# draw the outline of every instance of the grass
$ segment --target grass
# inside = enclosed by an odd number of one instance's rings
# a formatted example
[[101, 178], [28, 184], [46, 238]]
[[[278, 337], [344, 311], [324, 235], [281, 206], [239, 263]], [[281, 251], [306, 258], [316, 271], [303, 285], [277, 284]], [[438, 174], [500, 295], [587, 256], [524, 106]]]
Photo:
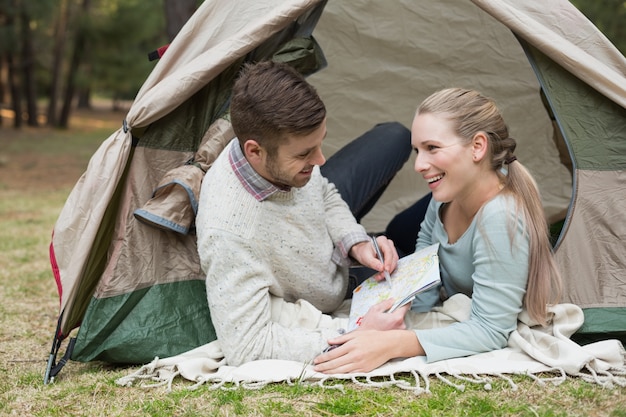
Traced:
[[303, 385], [272, 384], [256, 391], [233, 387], [229, 390], [212, 390], [205, 385], [195, 390], [185, 389], [191, 385], [181, 380], [175, 382], [173, 392], [167, 393], [162, 389], [121, 388], [114, 383], [116, 379], [129, 373], [130, 369], [97, 362], [87, 363], [69, 362], [52, 385], [43, 385], [43, 377], [58, 313], [58, 298], [48, 259], [48, 248], [52, 229], [68, 194], [86, 167], [89, 158], [105, 138], [119, 126], [123, 115], [98, 112], [77, 115], [69, 132], [42, 128], [17, 131], [5, 126], [0, 130], [0, 415], [37, 416], [388, 416], [595, 416], [626, 417], [626, 388], [607, 389], [573, 378], [558, 386], [542, 385], [529, 377], [515, 376], [516, 391], [504, 380], [494, 378], [489, 391], [479, 384], [466, 384], [466, 389], [461, 391], [435, 378], [430, 378], [430, 393], [418, 395], [398, 388], [367, 388], [348, 382], [339, 390]]

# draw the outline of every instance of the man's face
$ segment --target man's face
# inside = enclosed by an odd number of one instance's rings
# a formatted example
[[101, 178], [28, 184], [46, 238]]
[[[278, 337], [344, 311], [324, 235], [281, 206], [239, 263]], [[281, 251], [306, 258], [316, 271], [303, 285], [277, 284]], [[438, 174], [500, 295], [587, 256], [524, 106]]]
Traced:
[[260, 175], [275, 185], [282, 188], [287, 187], [302, 187], [307, 184], [311, 177], [314, 165], [322, 166], [326, 161], [321, 149], [322, 143], [326, 135], [326, 121], [324, 120], [318, 128], [310, 134], [302, 136], [290, 136], [288, 142], [278, 147], [277, 152], [273, 155], [266, 154], [264, 164], [257, 170]]

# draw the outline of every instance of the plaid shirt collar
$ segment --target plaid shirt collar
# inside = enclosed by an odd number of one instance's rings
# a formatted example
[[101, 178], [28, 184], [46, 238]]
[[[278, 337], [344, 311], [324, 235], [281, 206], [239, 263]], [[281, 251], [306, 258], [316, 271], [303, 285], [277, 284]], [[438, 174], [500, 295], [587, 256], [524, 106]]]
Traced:
[[231, 167], [245, 189], [258, 201], [263, 201], [278, 192], [287, 192], [291, 191], [291, 187], [283, 188], [279, 188], [262, 177], [256, 172], [245, 157], [241, 149], [238, 139], [236, 137], [231, 144], [229, 151], [229, 160]]

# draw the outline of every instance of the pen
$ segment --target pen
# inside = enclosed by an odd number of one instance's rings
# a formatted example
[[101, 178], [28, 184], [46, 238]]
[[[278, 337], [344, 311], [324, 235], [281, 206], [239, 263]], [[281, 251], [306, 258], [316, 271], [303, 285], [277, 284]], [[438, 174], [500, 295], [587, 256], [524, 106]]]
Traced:
[[[376, 252], [377, 256], [383, 265], [384, 265], [384, 259], [381, 251], [379, 247], [375, 236], [371, 237], [374, 248]], [[384, 270], [384, 275], [385, 279], [389, 284], [391, 287], [391, 279], [390, 275], [388, 271]]]

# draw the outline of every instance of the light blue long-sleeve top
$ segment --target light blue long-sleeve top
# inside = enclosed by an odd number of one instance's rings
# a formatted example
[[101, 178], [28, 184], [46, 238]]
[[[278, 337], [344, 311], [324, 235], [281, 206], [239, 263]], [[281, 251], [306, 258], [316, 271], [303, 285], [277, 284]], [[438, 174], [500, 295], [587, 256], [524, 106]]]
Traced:
[[[529, 241], [522, 219], [517, 216], [514, 199], [510, 196], [498, 195], [483, 206], [463, 235], [455, 243], [450, 243], [440, 217], [441, 202], [431, 201], [419, 233], [416, 246], [417, 251], [436, 242], [440, 244], [438, 252], [442, 284], [448, 297], [461, 292], [471, 298], [471, 314], [469, 320], [441, 328], [415, 331], [429, 362], [494, 350], [505, 347], [510, 333], [516, 328], [518, 315], [521, 311], [528, 278]], [[412, 305], [413, 311], [428, 311], [440, 302], [440, 286], [416, 298]], [[509, 234], [513, 225], [513, 240]]]

